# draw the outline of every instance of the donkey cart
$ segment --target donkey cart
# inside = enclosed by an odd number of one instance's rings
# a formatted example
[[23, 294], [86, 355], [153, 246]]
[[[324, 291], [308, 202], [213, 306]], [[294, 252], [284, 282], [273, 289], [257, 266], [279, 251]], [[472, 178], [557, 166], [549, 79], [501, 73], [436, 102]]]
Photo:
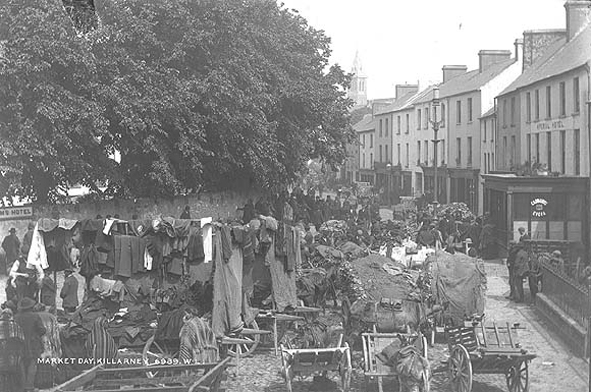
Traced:
[[505, 327], [500, 327], [495, 324], [486, 327], [481, 323], [474, 323], [470, 326], [446, 328], [450, 355], [447, 363], [452, 392], [471, 392], [473, 374], [504, 374], [509, 392], [527, 392], [529, 388], [529, 376], [528, 363], [537, 356], [530, 354], [518, 344], [514, 342], [510, 324], [507, 322]]

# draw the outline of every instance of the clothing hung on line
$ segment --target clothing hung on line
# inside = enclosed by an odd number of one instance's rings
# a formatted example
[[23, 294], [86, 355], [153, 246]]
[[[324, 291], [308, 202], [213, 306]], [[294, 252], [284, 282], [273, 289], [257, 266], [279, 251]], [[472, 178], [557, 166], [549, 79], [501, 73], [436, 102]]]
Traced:
[[268, 266], [271, 276], [273, 298], [276, 306], [276, 310], [281, 312], [290, 307], [294, 309], [297, 305], [296, 278], [294, 270], [290, 272], [286, 271], [285, 266], [282, 260], [275, 257], [275, 247], [273, 243], [269, 248], [266, 254], [257, 256], [265, 259], [264, 263]]
[[241, 250], [237, 245], [233, 250], [232, 255], [227, 262], [223, 259], [221, 234], [220, 236], [218, 231], [215, 236], [215, 245], [214, 298], [212, 317], [212, 327], [216, 336], [220, 337], [231, 331], [239, 330], [242, 326], [242, 321], [241, 316], [243, 295], [242, 294], [242, 254]]
[[206, 218], [201, 218], [201, 225], [203, 236], [204, 262], [207, 263], [213, 261], [213, 227], [212, 225], [213, 219], [210, 217]]

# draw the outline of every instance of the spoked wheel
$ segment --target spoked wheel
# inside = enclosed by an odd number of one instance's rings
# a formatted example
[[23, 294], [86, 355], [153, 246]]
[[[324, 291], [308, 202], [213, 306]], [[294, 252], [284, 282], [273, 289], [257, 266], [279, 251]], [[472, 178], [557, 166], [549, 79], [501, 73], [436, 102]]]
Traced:
[[[157, 342], [153, 336], [148, 339], [145, 345], [142, 354], [143, 363], [147, 366], [151, 366], [171, 364], [175, 363], [178, 359], [179, 349], [180, 342], [162, 342]], [[149, 378], [155, 378], [159, 371], [147, 371], [145, 375]]]
[[[243, 357], [251, 355], [259, 344], [260, 340], [260, 334], [256, 334], [254, 335], [239, 335], [238, 338], [249, 341], [249, 343], [245, 343], [230, 345], [228, 348], [228, 355], [235, 357], [239, 351], [241, 357]], [[257, 323], [254, 319], [251, 323], [246, 326], [246, 328], [256, 330], [260, 330]]]
[[455, 345], [452, 349], [448, 363], [448, 369], [451, 387], [453, 392], [470, 392], [472, 388], [472, 367], [469, 354], [463, 345]]
[[527, 361], [522, 361], [509, 368], [506, 374], [506, 378], [507, 386], [510, 392], [527, 392], [529, 389], [529, 376], [528, 365]]

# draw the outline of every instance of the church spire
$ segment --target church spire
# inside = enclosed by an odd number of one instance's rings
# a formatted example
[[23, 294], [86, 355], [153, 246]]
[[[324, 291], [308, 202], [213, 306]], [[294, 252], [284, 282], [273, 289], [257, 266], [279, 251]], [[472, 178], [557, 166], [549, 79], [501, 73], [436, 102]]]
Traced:
[[365, 76], [364, 72], [363, 67], [359, 53], [358, 49], [355, 54], [355, 55], [351, 72], [352, 73], [358, 76], [363, 77]]
[[367, 105], [367, 77], [364, 71], [359, 53], [359, 49], [356, 52], [351, 71], [352, 76], [350, 89], [348, 91], [348, 97], [354, 101], [356, 106], [363, 106]]

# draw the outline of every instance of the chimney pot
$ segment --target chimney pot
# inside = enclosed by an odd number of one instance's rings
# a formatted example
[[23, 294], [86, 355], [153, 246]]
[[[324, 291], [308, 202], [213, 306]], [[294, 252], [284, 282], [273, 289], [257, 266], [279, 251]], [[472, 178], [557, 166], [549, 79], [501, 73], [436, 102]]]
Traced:
[[443, 83], [445, 83], [450, 80], [454, 78], [467, 72], [467, 66], [463, 65], [445, 65], [442, 67], [443, 75]]
[[491, 66], [497, 63], [507, 60], [511, 59], [511, 51], [507, 50], [482, 50], [478, 52], [479, 58], [479, 72], [482, 72], [487, 69]]
[[568, 0], [564, 6], [566, 10], [566, 20], [567, 40], [569, 41], [583, 29], [591, 20], [591, 1], [587, 0]]

